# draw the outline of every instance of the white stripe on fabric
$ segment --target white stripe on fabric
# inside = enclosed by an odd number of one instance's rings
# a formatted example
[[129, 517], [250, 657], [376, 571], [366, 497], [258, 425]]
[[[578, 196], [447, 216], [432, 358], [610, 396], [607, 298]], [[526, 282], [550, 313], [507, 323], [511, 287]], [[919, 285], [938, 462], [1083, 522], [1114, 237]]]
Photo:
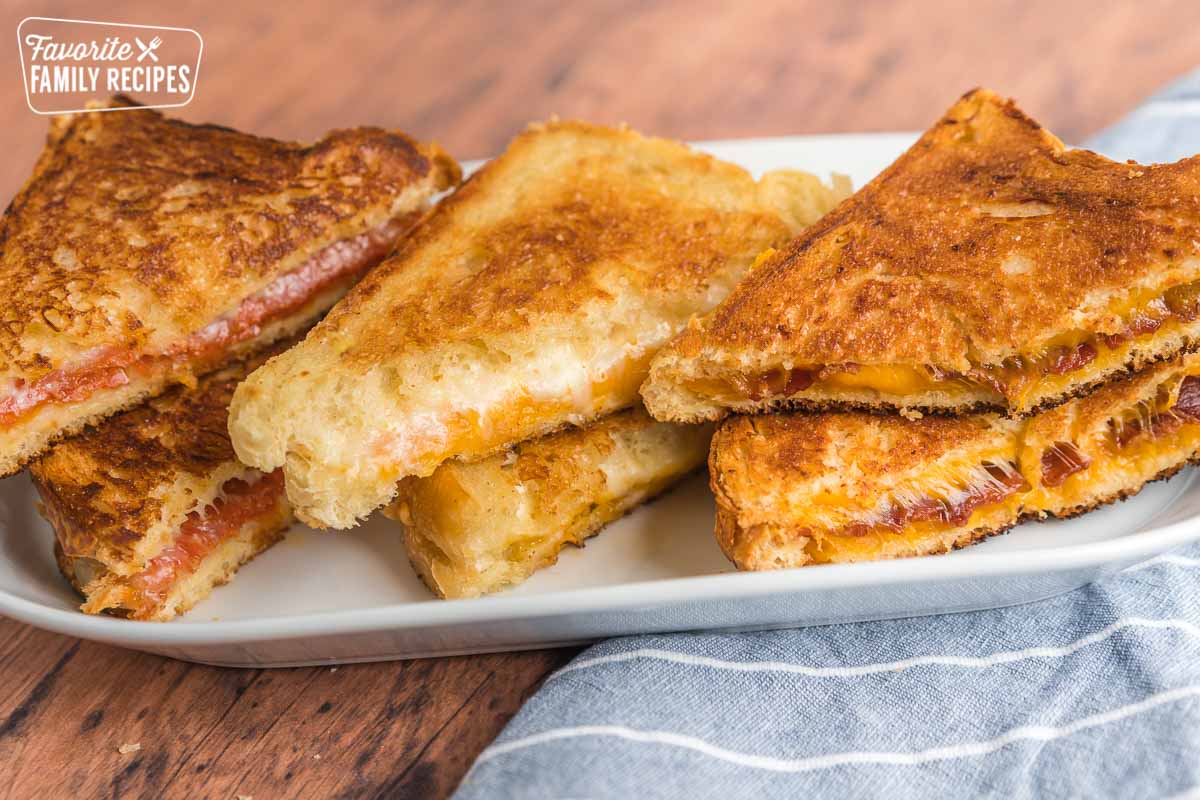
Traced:
[[771, 771], [795, 773], [855, 765], [884, 765], [909, 766], [944, 760], [986, 755], [1019, 741], [1051, 741], [1089, 729], [1125, 719], [1168, 703], [1200, 697], [1200, 685], [1192, 685], [1158, 693], [1138, 702], [1086, 717], [1062, 726], [1025, 726], [1014, 728], [993, 739], [945, 746], [912, 752], [852, 751], [798, 759], [784, 759], [729, 750], [692, 736], [666, 731], [646, 731], [615, 725], [588, 725], [554, 729], [489, 747], [480, 755], [472, 769], [496, 757], [530, 747], [559, 740], [595, 736], [610, 736], [637, 742], [668, 745], [685, 748], [735, 765]]
[[1166, 800], [1200, 800], [1200, 786], [1195, 786], [1179, 793], [1170, 796]]
[[1192, 558], [1185, 556], [1170, 554], [1155, 557], [1127, 568], [1121, 573], [1130, 573], [1135, 572], [1161, 564], [1169, 564], [1184, 567], [1200, 567], [1200, 559]]
[[1131, 113], [1127, 119], [1134, 119], [1138, 117], [1183, 117], [1200, 116], [1200, 100], [1192, 99], [1177, 99], [1165, 98], [1160, 100], [1153, 100]]
[[732, 661], [655, 648], [645, 648], [576, 661], [562, 668], [547, 678], [547, 683], [570, 672], [602, 665], [639, 659], [646, 659], [739, 672], [779, 672], [814, 677], [844, 678], [902, 671], [913, 667], [937, 665], [970, 668], [984, 668], [1032, 658], [1055, 658], [1068, 656], [1128, 628], [1174, 629], [1200, 640], [1200, 626], [1181, 619], [1160, 620], [1135, 617], [1120, 620], [1094, 633], [1063, 646], [1055, 647], [1041, 646], [978, 657], [929, 655], [895, 661], [852, 666], [817, 667], [777, 661], [751, 662]]

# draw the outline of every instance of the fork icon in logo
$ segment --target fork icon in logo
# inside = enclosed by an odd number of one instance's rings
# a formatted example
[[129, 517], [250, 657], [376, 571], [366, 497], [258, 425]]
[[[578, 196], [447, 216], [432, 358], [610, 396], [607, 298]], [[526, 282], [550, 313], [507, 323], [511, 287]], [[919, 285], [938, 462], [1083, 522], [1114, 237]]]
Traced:
[[151, 58], [154, 62], [158, 62], [158, 56], [153, 52], [162, 44], [162, 40], [157, 35], [152, 39], [148, 45], [139, 38], [135, 36], [135, 42], [142, 51], [136, 60], [140, 63], [147, 57]]

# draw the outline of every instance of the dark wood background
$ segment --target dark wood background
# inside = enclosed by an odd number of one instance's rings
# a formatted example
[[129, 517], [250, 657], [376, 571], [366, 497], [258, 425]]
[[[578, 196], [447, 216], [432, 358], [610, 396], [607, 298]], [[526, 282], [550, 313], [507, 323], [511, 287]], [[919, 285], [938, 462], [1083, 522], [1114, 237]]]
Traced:
[[[919, 3], [777, 0], [753, 2], [581, 2], [329, 3], [296, 0], [270, 4], [49, 2], [5, 9], [4, 63], [0, 65], [0, 109], [4, 110], [0, 194], [11, 197], [40, 149], [46, 123], [25, 108], [13, 31], [26, 14], [191, 27], [203, 33], [205, 49], [195, 101], [180, 115], [278, 137], [309, 139], [332, 127], [374, 122], [437, 140], [462, 159], [493, 154], [528, 121], [554, 114], [629, 124], [655, 134], [691, 138], [924, 128], [962, 91], [981, 84], [1010, 95], [1069, 142], [1082, 139], [1200, 60], [1200, 5], [1193, 0]], [[0, 619], [0, 796], [19, 798], [39, 796], [420, 797], [445, 795], [548, 671], [570, 659], [571, 650], [322, 668], [245, 671], [201, 667], [65, 638]], [[138, 752], [118, 753], [122, 743], [141, 743]]]

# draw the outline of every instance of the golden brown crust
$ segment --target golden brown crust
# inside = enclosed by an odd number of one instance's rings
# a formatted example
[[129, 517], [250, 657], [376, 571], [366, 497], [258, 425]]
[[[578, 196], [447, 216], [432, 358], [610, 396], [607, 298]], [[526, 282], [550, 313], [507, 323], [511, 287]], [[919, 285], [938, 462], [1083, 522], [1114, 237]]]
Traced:
[[[453, 182], [457, 167], [435, 147], [419, 145], [398, 132], [367, 128], [336, 131], [308, 146], [252, 136], [212, 125], [191, 125], [146, 109], [119, 113], [86, 113], [60, 118], [31, 178], [8, 207], [0, 227], [3, 267], [0, 286], [7, 300], [0, 329], [0, 351], [5, 379], [35, 380], [85, 349], [103, 346], [141, 347], [152, 337], [175, 341], [203, 326], [323, 246], [418, 207], [422, 199]], [[409, 198], [408, 208], [393, 210], [393, 201], [423, 183], [422, 198]], [[114, 308], [105, 304], [116, 295], [122, 301]]]
[[[965, 548], [989, 538], [1006, 533], [1023, 520], [1017, 520], [1010, 523], [995, 526], [964, 529], [953, 529], [939, 535], [929, 535], [915, 542], [897, 541], [895, 546], [887, 550], [881, 550], [869, 560], [883, 560], [945, 554], [952, 551]], [[739, 526], [735, 514], [729, 510], [719, 506], [716, 513], [715, 536], [719, 545], [728, 558], [742, 569], [751, 570], [773, 569], [776, 565], [768, 564], [760, 560], [745, 560], [740, 553], [748, 536], [752, 534]]]
[[833, 204], [837, 193], [814, 178], [803, 205], [779, 178], [756, 181], [744, 170], [665, 140], [577, 122], [535, 124], [441, 204], [421, 228], [347, 296], [296, 350], [250, 377], [234, 399], [231, 429], [239, 458], [262, 469], [286, 468], [289, 495], [307, 522], [345, 528], [393, 495], [396, 481], [407, 475], [427, 476], [447, 458], [480, 458], [506, 445], [632, 406], [650, 355], [695, 313], [711, 308], [745, 272], [760, 249], [787, 241], [801, 220], [811, 222]]
[[[458, 340], [528, 329], [540, 315], [572, 313], [592, 302], [610, 299], [620, 289], [612, 284], [618, 273], [631, 289], [657, 296], [695, 295], [724, 270], [731, 256], [749, 260], [763, 247], [786, 240], [790, 230], [775, 209], [746, 202], [755, 187], [742, 169], [662, 140], [647, 140], [629, 131], [614, 131], [579, 122], [565, 121], [533, 126], [515, 139], [504, 154], [472, 175], [391, 258], [362, 282], [317, 331], [314, 342], [334, 337], [354, 321], [373, 323], [357, 330], [358, 340], [340, 354], [340, 364], [370, 366], [394, 356], [396, 340], [413, 349], [438, 343], [450, 336]], [[461, 266], [449, 291], [445, 273], [416, 272], [407, 254], [417, 254], [469, 224], [467, 214], [499, 192], [513, 192], [523, 205], [518, 216], [502, 215], [455, 248]], [[568, 148], [581, 141], [588, 152], [558, 175], [523, 176], [512, 169], [531, 153], [551, 152], [556, 139]], [[688, 198], [684, 180], [718, 178], [734, 183], [741, 207], [722, 212], [705, 202], [704, 187]], [[402, 302], [390, 302], [382, 318], [362, 315], [379, 292], [395, 293], [398, 281], [406, 283]], [[674, 181], [652, 179], [653, 171], [674, 171]], [[595, 267], [615, 264], [631, 267], [618, 271]], [[530, 185], [504, 186], [514, 179]], [[644, 183], [630, 179], [647, 173]], [[621, 153], [622, 146], [641, 150]], [[628, 161], [645, 161], [630, 169]]]
[[[1200, 272], [1200, 159], [1145, 166], [1113, 162], [1085, 150], [1069, 150], [1007, 100], [983, 89], [968, 93], [904, 155], [860, 191], [754, 270], [718, 308], [685, 331], [654, 360], [651, 381], [664, 396], [685, 377], [782, 365], [900, 364], [962, 372], [978, 364], [994, 365], [1013, 355], [1033, 352], [1058, 334], [1076, 331], [1118, 333], [1122, 324], [1110, 306], [1137, 291], [1160, 290], [1195, 279]], [[1024, 413], [1039, 403], [1064, 400], [1075, 387], [1067, 386], [1052, 397], [1032, 397], [1028, 406], [1009, 395], [1008, 406]], [[670, 405], [668, 396], [656, 403], [644, 389], [651, 412], [667, 420], [682, 417], [657, 411]], [[1129, 355], [1146, 361], [1176, 354], [1182, 345], [1172, 341], [1166, 351]], [[1106, 379], [1081, 369], [1080, 383]], [[939, 404], [964, 409], [979, 398]], [[797, 400], [821, 399], [814, 389]], [[919, 396], [905, 406], [922, 406]]]
[[82, 113], [54, 119], [46, 147], [31, 176], [7, 209], [0, 224], [0, 291], [8, 300], [0, 316], [0, 389], [7, 392], [110, 348], [129, 349], [139, 355], [159, 353], [207, 325], [327, 245], [356, 235], [420, 208], [430, 196], [458, 181], [458, 166], [434, 145], [419, 145], [398, 132], [369, 128], [335, 131], [310, 146], [252, 136], [216, 126], [187, 124], [148, 109], [113, 113]]

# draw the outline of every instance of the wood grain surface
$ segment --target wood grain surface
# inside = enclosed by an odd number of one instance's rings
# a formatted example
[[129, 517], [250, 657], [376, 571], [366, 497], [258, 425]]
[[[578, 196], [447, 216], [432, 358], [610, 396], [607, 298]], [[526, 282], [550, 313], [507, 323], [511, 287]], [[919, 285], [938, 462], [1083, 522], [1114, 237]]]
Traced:
[[[528, 121], [554, 114], [629, 124], [657, 134], [694, 139], [795, 133], [923, 128], [967, 88], [983, 84], [1010, 95], [1069, 142], [1114, 121], [1141, 98], [1194, 65], [1200, 54], [1200, 5], [1193, 1], [1118, 3], [1072, 0], [1053, 2], [906, 3], [785, 0], [746, 2], [576, 2], [336, 3], [295, 0], [287, 4], [51, 2], [2, 9], [7, 31], [27, 14], [197, 28], [206, 45], [195, 101], [179, 115], [285, 138], [311, 138], [332, 127], [369, 123], [400, 127], [421, 138], [435, 138], [462, 159], [494, 153]], [[243, 671], [202, 667], [60, 637], [0, 619], [0, 797], [439, 797], [450, 793], [473, 759], [544, 677], [572, 655], [572, 650], [306, 669]], [[14, 36], [8, 34], [0, 71], [0, 108], [6, 109], [0, 193], [10, 197], [25, 177], [44, 139], [45, 121], [25, 109]]]

